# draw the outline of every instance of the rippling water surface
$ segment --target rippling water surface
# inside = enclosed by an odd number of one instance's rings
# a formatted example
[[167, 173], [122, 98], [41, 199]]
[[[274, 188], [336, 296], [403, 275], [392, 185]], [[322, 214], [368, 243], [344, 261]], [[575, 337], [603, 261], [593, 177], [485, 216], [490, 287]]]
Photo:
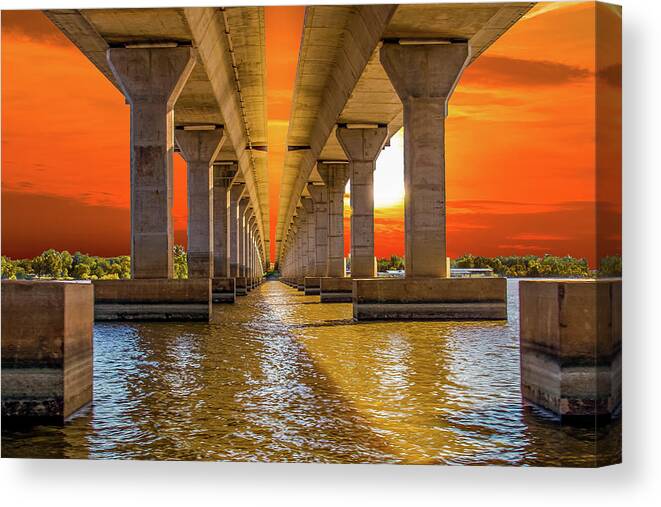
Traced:
[[41, 426], [22, 431], [3, 428], [2, 455], [20, 457], [191, 460], [537, 465], [594, 466], [597, 454], [615, 454], [619, 423], [604, 429], [562, 427], [550, 417], [522, 405], [519, 386], [518, 284], [509, 280], [509, 322], [485, 323], [403, 322], [353, 323], [351, 304], [317, 304], [318, 297], [306, 296], [278, 282], [267, 282], [234, 305], [215, 305], [213, 323], [186, 323], [96, 324], [94, 331], [94, 404], [61, 428]]

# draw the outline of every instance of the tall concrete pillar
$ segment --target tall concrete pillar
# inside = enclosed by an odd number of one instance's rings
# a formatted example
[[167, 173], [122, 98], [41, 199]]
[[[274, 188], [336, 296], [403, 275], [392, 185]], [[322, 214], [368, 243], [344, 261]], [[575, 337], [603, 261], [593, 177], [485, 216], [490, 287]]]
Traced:
[[246, 266], [247, 264], [247, 277], [253, 277], [254, 275], [252, 263], [253, 262], [254, 244], [254, 230], [256, 222], [256, 216], [253, 211], [250, 217], [248, 223], [247, 237], [248, 241], [246, 254], [247, 252]]
[[240, 229], [239, 236], [239, 276], [242, 277], [246, 276], [245, 272], [246, 260], [246, 241], [247, 221], [249, 218], [249, 209], [250, 201], [248, 197], [244, 195], [239, 202], [239, 225]]
[[195, 63], [195, 49], [188, 47], [155, 48], [112, 48], [107, 50], [107, 58], [109, 65], [131, 108], [131, 278], [173, 278], [173, 226], [172, 215], [173, 193], [173, 149], [174, 105], [191, 73]]
[[308, 184], [308, 189], [314, 202], [315, 226], [314, 230], [315, 232], [315, 276], [320, 277], [326, 276], [328, 263], [328, 189], [326, 185]]
[[344, 277], [346, 272], [346, 263], [344, 255], [344, 195], [347, 182], [349, 178], [349, 164], [329, 163], [318, 162], [317, 168], [328, 189], [328, 236], [327, 253], [328, 257], [326, 274], [320, 276], [337, 277]]
[[240, 277], [240, 263], [239, 259], [240, 239], [239, 208], [239, 203], [245, 191], [245, 183], [235, 183], [231, 185], [229, 193], [229, 202], [228, 215], [229, 219], [228, 238], [228, 247], [230, 251], [230, 277]]
[[188, 218], [188, 246], [187, 257], [189, 278], [213, 278], [214, 269], [213, 248], [214, 244], [213, 237], [214, 230], [213, 219], [213, 174], [212, 165], [223, 144], [224, 139], [222, 127], [214, 126], [208, 130], [200, 130], [196, 127], [186, 126], [178, 126], [175, 130], [175, 139], [187, 164]]
[[307, 252], [308, 246], [306, 231], [307, 218], [305, 213], [300, 207], [297, 211], [299, 214], [294, 217], [293, 221], [295, 229], [295, 242], [296, 246], [295, 251], [295, 277], [298, 279], [297, 284], [301, 282], [305, 275], [305, 267], [307, 263]]
[[448, 100], [462, 72], [470, 58], [470, 47], [466, 42], [434, 45], [400, 45], [396, 43], [385, 43], [380, 50], [381, 62], [403, 104], [404, 113], [405, 242], [406, 277], [447, 277], [446, 250], [446, 220], [444, 130]]
[[230, 217], [228, 213], [231, 201], [230, 196], [230, 187], [238, 169], [236, 162], [218, 164], [213, 166], [213, 236], [214, 278], [225, 278], [230, 277], [230, 243], [229, 239], [230, 231]]
[[343, 126], [338, 126], [336, 136], [346, 155], [349, 160], [350, 172], [350, 199], [352, 211], [351, 218], [351, 270], [352, 278], [368, 278], [376, 276], [376, 262], [374, 254], [374, 200], [373, 175], [376, 165], [376, 160], [387, 138], [387, 127], [374, 125], [374, 128], [350, 128]]
[[306, 234], [306, 243], [307, 247], [306, 252], [306, 263], [304, 276], [309, 277], [316, 276], [316, 260], [315, 237], [315, 224], [314, 203], [312, 197], [301, 197], [301, 201], [303, 213], [305, 216], [305, 224], [303, 234]]

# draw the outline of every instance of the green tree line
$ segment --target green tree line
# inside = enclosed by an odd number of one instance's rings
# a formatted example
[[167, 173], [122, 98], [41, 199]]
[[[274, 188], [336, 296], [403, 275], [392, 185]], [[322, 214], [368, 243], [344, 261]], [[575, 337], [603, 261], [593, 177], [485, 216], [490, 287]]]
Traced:
[[[568, 256], [561, 257], [552, 255], [536, 256], [510, 256], [490, 257], [474, 256], [470, 254], [466, 254], [451, 261], [451, 267], [469, 269], [482, 268], [491, 268], [496, 275], [508, 277], [570, 277], [575, 278], [621, 276], [622, 272], [622, 263], [621, 256], [610, 256], [602, 258], [598, 270], [591, 270], [585, 259]], [[389, 258], [377, 258], [377, 271], [384, 272], [391, 270], [405, 270], [405, 260], [401, 257], [394, 255]]]
[[[90, 280], [127, 279], [131, 277], [130, 256], [120, 256], [107, 258], [75, 252], [72, 256], [67, 250], [60, 252], [54, 249], [48, 249], [32, 259], [18, 259], [14, 260], [6, 256], [1, 256], [1, 271], [3, 279], [67, 279]], [[174, 258], [175, 278], [188, 278], [186, 252], [182, 246], [176, 245], [173, 252]]]

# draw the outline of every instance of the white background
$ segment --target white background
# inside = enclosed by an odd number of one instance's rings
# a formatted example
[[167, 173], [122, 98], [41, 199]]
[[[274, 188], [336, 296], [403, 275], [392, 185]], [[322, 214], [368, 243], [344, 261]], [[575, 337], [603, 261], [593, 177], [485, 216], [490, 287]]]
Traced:
[[[171, 505], [227, 504], [282, 505], [419, 505], [564, 506], [596, 504], [602, 506], [658, 505], [661, 494], [660, 448], [661, 418], [660, 410], [661, 330], [659, 319], [661, 312], [661, 237], [661, 166], [661, 130], [659, 126], [661, 83], [661, 23], [661, 2], [654, 0], [623, 0], [624, 81], [624, 299], [624, 465], [599, 470], [370, 465], [333, 465], [80, 461], [0, 460], [0, 501], [4, 505]], [[120, 7], [182, 5], [218, 5], [217, 1], [100, 1], [60, 0], [20, 2], [0, 0], [0, 8]], [[225, 1], [223, 5], [235, 4], [278, 5], [278, 1]], [[292, 0], [279, 3], [300, 4], [305, 2]]]

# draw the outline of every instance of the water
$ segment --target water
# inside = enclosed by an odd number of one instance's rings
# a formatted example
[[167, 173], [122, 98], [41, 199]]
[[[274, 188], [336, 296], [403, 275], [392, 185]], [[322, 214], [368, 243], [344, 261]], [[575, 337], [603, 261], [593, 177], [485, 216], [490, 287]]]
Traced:
[[2, 457], [262, 461], [357, 463], [468, 464], [594, 466], [598, 456], [616, 455], [619, 423], [601, 429], [564, 427], [547, 414], [522, 405], [519, 386], [518, 283], [509, 280], [509, 321], [476, 323], [408, 322], [354, 323], [350, 304], [318, 304], [318, 297], [306, 296], [278, 282], [267, 282], [234, 305], [216, 305], [212, 323], [186, 323], [96, 324], [94, 330], [94, 404], [62, 427], [40, 426], [21, 431], [2, 428]]

